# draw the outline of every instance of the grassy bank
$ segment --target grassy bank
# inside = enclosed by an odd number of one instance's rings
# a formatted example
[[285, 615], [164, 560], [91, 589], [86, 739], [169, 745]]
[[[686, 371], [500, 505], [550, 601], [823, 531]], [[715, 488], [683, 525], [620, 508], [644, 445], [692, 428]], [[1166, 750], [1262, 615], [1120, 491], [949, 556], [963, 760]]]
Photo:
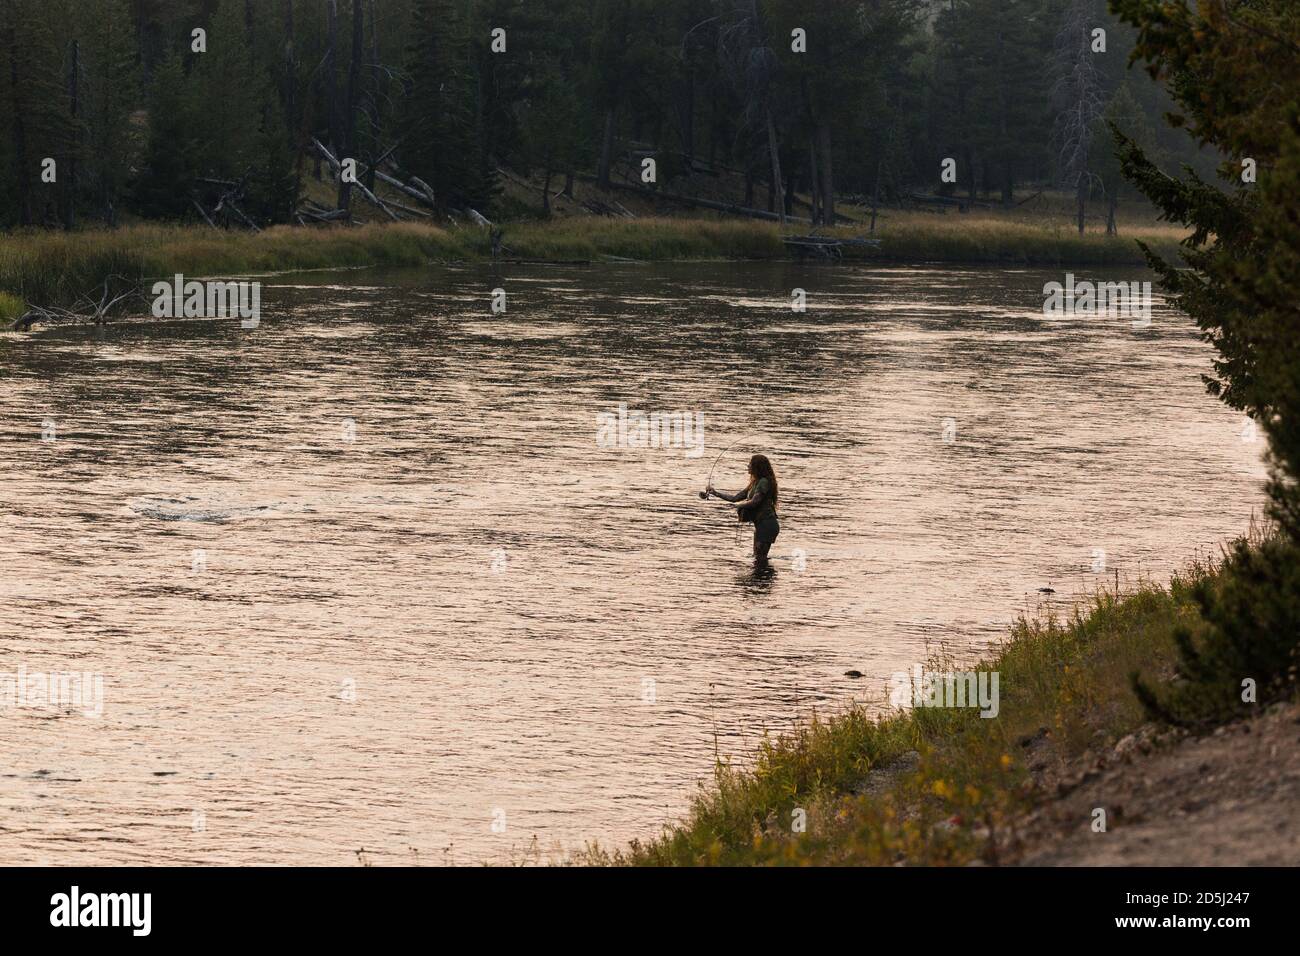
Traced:
[[[416, 266], [439, 261], [490, 259], [490, 242], [485, 229], [406, 223], [329, 229], [273, 228], [258, 234], [218, 232], [206, 227], [135, 225], [114, 231], [22, 232], [0, 235], [0, 317], [11, 318], [21, 311], [21, 301], [44, 305], [67, 305], [114, 275], [136, 282], [177, 273], [218, 276], [337, 267]], [[1008, 218], [896, 213], [878, 222], [879, 248], [855, 254], [898, 261], [983, 262], [1056, 265], [1141, 265], [1141, 258], [1132, 238], [1145, 238], [1167, 252], [1174, 248], [1179, 233], [1153, 225], [1116, 240], [1095, 232], [1081, 237], [1062, 226], [1048, 227]], [[650, 260], [727, 258], [776, 259], [787, 255], [776, 223], [728, 219], [641, 218], [634, 220], [589, 217], [507, 224], [505, 241], [509, 257], [556, 260], [598, 260], [604, 257]], [[833, 234], [859, 235], [865, 227], [838, 227]]]
[[[66, 303], [101, 284], [106, 276], [119, 275], [133, 281], [182, 273], [194, 276], [373, 266], [420, 266], [428, 263], [491, 258], [490, 240], [485, 230], [406, 223], [329, 229], [271, 228], [258, 234], [218, 232], [208, 228], [140, 224], [115, 231], [13, 233], [0, 236], [0, 291], [38, 304]], [[778, 256], [783, 251], [775, 229], [744, 221], [607, 220], [595, 219], [552, 224], [528, 223], [506, 229], [509, 256], [546, 259], [592, 259], [605, 255], [642, 259], [670, 259]]]
[[[1146, 583], [1123, 595], [1103, 590], [1061, 620], [1054, 615], [1019, 620], [1008, 637], [978, 669], [999, 673], [1000, 712], [986, 720], [970, 709], [918, 707], [876, 719], [860, 708], [803, 722], [787, 734], [767, 739], [748, 767], [718, 766], [714, 786], [700, 793], [688, 818], [656, 839], [620, 850], [590, 848], [580, 861], [593, 864], [694, 865], [961, 864], [978, 860], [995, 863], [1015, 843], [1017, 823], [1038, 799], [1028, 764], [1048, 760], [1063, 768], [1104, 750], [1148, 721], [1130, 686], [1129, 675], [1168, 676], [1175, 656], [1174, 628], [1198, 618], [1191, 591], [1197, 581], [1215, 582], [1219, 568], [1198, 562], [1163, 586]], [[806, 832], [794, 832], [799, 810], [806, 815]]]
[[[1050, 266], [1141, 266], [1146, 264], [1134, 240], [1142, 240], [1165, 258], [1176, 258], [1185, 229], [1153, 222], [1125, 228], [1120, 236], [1110, 237], [1095, 229], [1080, 235], [1072, 223], [1051, 216], [1034, 220], [995, 213], [947, 214], [891, 212], [879, 219], [876, 233], [882, 243], [871, 255], [900, 261], [927, 261], [1016, 264]], [[855, 230], [841, 226], [833, 232], [849, 234]]]

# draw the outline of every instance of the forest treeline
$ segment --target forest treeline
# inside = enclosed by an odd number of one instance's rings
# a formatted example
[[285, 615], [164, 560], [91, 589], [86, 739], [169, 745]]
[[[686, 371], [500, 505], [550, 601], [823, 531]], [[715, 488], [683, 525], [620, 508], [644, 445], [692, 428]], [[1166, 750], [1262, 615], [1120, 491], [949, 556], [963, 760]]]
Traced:
[[[1214, 164], [1185, 134], [1159, 121], [1170, 102], [1162, 87], [1127, 64], [1135, 32], [1106, 13], [1105, 0], [0, 0], [0, 224], [74, 227], [88, 222], [114, 225], [124, 216], [169, 220], [205, 217], [228, 202], [236, 224], [292, 222], [308, 177], [333, 184], [339, 209], [355, 200], [323, 155], [356, 159], [359, 182], [373, 191], [376, 176], [421, 183], [418, 196], [449, 212], [496, 207], [503, 168], [540, 178], [539, 205], [583, 175], [607, 185], [618, 176], [639, 176], [644, 158], [655, 159], [655, 188], [669, 189], [684, 177], [726, 177], [744, 185], [736, 204], [792, 213], [796, 193], [809, 198], [799, 215], [832, 223], [837, 195], [889, 202], [916, 190], [1012, 203], [1026, 186], [1070, 189], [1079, 199], [1118, 198], [1123, 185], [1106, 122], [1115, 122], [1162, 167], [1189, 161], [1207, 173]], [[951, 183], [940, 178], [943, 159], [953, 160]]]

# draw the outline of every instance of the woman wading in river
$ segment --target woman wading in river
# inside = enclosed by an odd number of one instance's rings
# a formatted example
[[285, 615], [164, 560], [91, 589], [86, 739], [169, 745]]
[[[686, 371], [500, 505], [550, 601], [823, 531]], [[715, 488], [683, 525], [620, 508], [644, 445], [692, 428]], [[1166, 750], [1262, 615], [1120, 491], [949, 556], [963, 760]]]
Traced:
[[771, 545], [779, 535], [780, 527], [776, 509], [779, 495], [777, 479], [772, 465], [766, 456], [757, 453], [750, 460], [748, 468], [749, 482], [744, 490], [733, 493], [716, 490], [710, 482], [706, 493], [732, 503], [736, 509], [740, 521], [754, 523], [753, 554], [757, 563], [766, 563]]

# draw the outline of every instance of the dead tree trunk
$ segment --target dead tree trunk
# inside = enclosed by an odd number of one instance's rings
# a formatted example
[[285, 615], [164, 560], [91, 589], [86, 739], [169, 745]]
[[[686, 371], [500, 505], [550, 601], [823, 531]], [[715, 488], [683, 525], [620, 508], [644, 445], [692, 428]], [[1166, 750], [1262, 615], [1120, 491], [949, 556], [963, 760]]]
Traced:
[[1086, 207], [1089, 190], [1088, 178], [1086, 174], [1080, 174], [1077, 181], [1076, 196], [1076, 212], [1078, 234], [1083, 235], [1085, 231]]
[[76, 213], [77, 163], [80, 141], [78, 128], [79, 116], [79, 75], [80, 71], [79, 50], [79, 43], [75, 38], [70, 45], [70, 59], [68, 85], [70, 115], [72, 123], [67, 161], [67, 176], [65, 182], [65, 195], [63, 221], [64, 229], [71, 232], [75, 227]]
[[883, 159], [878, 158], [874, 180], [869, 234], [874, 235], [877, 217], [883, 163]]
[[[355, 168], [357, 157], [356, 112], [359, 93], [361, 65], [364, 58], [364, 39], [363, 16], [364, 10], [361, 0], [352, 0], [352, 52], [348, 80], [346, 107], [342, 127], [343, 145], [339, 159], [353, 159]], [[341, 209], [350, 210], [351, 184], [340, 169], [337, 207]]]
[[809, 169], [810, 173], [809, 184], [811, 213], [810, 217], [813, 224], [817, 225], [822, 223], [819, 166], [815, 140], [810, 140], [809, 147]]
[[1065, 183], [1073, 186], [1076, 191], [1078, 232], [1083, 235], [1085, 227], [1086, 204], [1093, 176], [1090, 171], [1091, 145], [1094, 125], [1105, 109], [1105, 96], [1101, 75], [1095, 64], [1091, 48], [1091, 5], [1085, 0], [1073, 0], [1067, 7], [1063, 26], [1056, 36], [1053, 69], [1057, 78], [1051, 93], [1061, 108], [1054, 125], [1053, 138], [1059, 145], [1058, 161]]
[[771, 180], [774, 203], [780, 215], [780, 221], [783, 225], [785, 221], [785, 206], [778, 146], [775, 127], [770, 108], [765, 111], [766, 117], [766, 124], [771, 166]]
[[821, 164], [822, 212], [823, 221], [827, 224], [833, 224], [835, 219], [834, 196], [834, 183], [832, 163], [832, 149], [831, 128], [829, 122], [823, 120], [818, 126], [818, 153]]
[[32, 226], [32, 214], [30, 188], [30, 173], [24, 117], [25, 104], [22, 99], [21, 75], [19, 69], [19, 50], [15, 25], [11, 21], [7, 33], [10, 65], [11, 119], [11, 132], [14, 149], [16, 195], [20, 225]]
[[326, 38], [326, 51], [322, 66], [324, 72], [325, 96], [328, 124], [328, 144], [331, 152], [338, 152], [341, 140], [338, 113], [336, 63], [337, 37], [337, 0], [326, 0], [327, 27]]
[[615, 112], [612, 106], [606, 109], [601, 151], [597, 173], [597, 185], [603, 189], [608, 189], [610, 185], [610, 179], [614, 134]]
[[964, 165], [967, 172], [967, 180], [968, 202], [965, 206], [958, 210], [964, 212], [974, 208], [977, 199], [978, 185], [973, 152], [968, 147], [964, 153]]
[[369, 170], [367, 176], [367, 187], [375, 191], [377, 166], [384, 160], [375, 158], [374, 151], [379, 148], [381, 107], [380, 103], [384, 69], [380, 57], [378, 22], [375, 0], [369, 0], [369, 21], [371, 52], [371, 81], [369, 95], [369, 109], [371, 140], [371, 147], [369, 151]]

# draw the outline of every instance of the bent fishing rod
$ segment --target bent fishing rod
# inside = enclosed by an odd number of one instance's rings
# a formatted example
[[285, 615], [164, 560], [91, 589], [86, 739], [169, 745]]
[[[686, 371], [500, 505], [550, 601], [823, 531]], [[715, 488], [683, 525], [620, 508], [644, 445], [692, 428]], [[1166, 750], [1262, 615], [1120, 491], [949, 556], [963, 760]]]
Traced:
[[706, 482], [706, 489], [699, 492], [700, 499], [708, 499], [710, 496], [710, 490], [712, 486], [712, 477], [717, 465], [723, 456], [734, 447], [757, 436], [751, 434], [745, 436], [733, 442], [721, 451], [715, 459], [708, 475]]

